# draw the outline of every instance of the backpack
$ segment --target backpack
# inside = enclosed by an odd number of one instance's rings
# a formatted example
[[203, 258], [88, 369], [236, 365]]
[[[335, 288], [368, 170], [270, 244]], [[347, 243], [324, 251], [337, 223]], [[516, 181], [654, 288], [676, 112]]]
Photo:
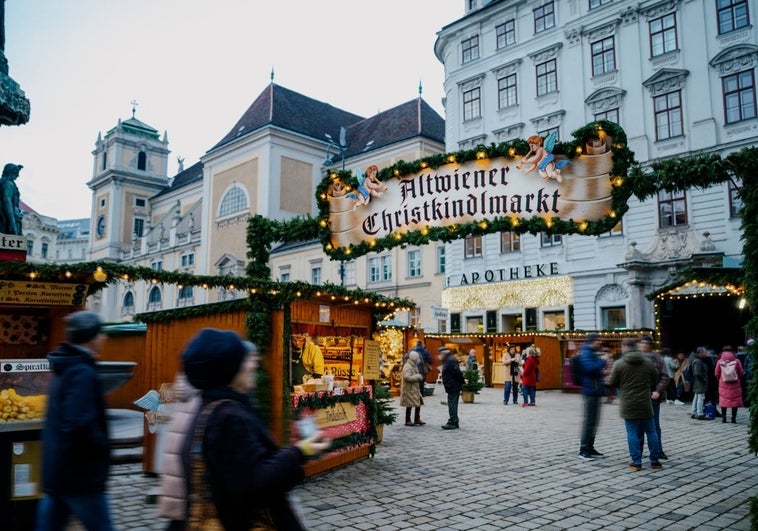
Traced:
[[583, 371], [582, 366], [580, 360], [580, 355], [577, 354], [570, 358], [570, 369], [571, 379], [573, 384], [579, 386], [583, 386]]
[[720, 362], [721, 370], [721, 377], [722, 381], [727, 382], [734, 382], [738, 381], [738, 374], [736, 370], [736, 361], [730, 361], [728, 362]]

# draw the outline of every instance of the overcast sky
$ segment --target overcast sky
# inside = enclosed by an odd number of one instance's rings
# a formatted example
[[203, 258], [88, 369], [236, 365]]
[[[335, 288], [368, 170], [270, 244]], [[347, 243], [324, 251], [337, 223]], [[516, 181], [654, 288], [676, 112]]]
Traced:
[[421, 80], [424, 99], [444, 118], [442, 106], [444, 71], [433, 50], [438, 30], [463, 16], [464, 0], [276, 0], [272, 2], [246, 0], [7, 0], [5, 4], [5, 51], [12, 77], [31, 101], [31, 118], [26, 125], [0, 127], [0, 166], [11, 161], [24, 166], [18, 181], [22, 200], [42, 214], [62, 219], [90, 217], [91, 192], [85, 184], [92, 178], [94, 144], [99, 132], [105, 133], [121, 119], [130, 118], [133, 100], [138, 102], [136, 117], [170, 137], [169, 175], [176, 174], [178, 155], [188, 167], [225, 135], [270, 81], [272, 67], [276, 84], [365, 117], [416, 98]]

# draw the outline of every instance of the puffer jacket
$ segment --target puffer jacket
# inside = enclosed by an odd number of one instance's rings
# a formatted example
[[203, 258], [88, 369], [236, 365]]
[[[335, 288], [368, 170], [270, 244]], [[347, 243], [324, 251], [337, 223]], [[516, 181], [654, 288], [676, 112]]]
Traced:
[[619, 411], [622, 418], [631, 420], [653, 418], [653, 409], [651, 395], [651, 390], [657, 383], [659, 378], [658, 371], [650, 360], [637, 350], [625, 351], [621, 358], [614, 363], [609, 382], [610, 388], [620, 388], [621, 397]]
[[175, 380], [174, 389], [177, 401], [168, 407], [167, 411], [171, 416], [171, 420], [167, 428], [165, 444], [162, 457], [162, 469], [160, 483], [160, 493], [157, 505], [157, 516], [179, 521], [186, 521], [187, 503], [187, 492], [182, 453], [183, 445], [201, 403], [200, 392], [189, 384], [181, 372]]
[[409, 359], [403, 366], [401, 386], [400, 407], [420, 407], [422, 403], [420, 384], [422, 377], [419, 373], [417, 364]]
[[[725, 351], [721, 355], [721, 357], [715, 368], [715, 375], [718, 381], [719, 406], [723, 408], [743, 407], [743, 401], [741, 383], [744, 379], [744, 368], [733, 352]], [[722, 369], [722, 364], [732, 362], [736, 364], [735, 368], [738, 375], [738, 380], [733, 382], [724, 382], [721, 375]]]
[[606, 392], [604, 381], [604, 372], [606, 368], [607, 362], [593, 350], [589, 343], [585, 342], [579, 355], [579, 360], [582, 370], [582, 387], [581, 394], [589, 396], [603, 396]]

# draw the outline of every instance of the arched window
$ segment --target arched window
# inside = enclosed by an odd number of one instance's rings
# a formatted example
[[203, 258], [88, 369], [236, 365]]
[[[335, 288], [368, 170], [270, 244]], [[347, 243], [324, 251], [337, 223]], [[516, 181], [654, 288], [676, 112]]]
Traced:
[[177, 302], [177, 306], [185, 306], [192, 305], [193, 301], [193, 286], [184, 286], [178, 291]]
[[144, 151], [140, 151], [138, 155], [137, 165], [137, 169], [140, 170], [146, 170], [147, 156], [145, 152]]
[[134, 313], [134, 297], [133, 292], [129, 291], [124, 294], [122, 309], [122, 314], [130, 314]]
[[160, 289], [156, 286], [151, 289], [149, 293], [148, 302], [148, 311], [158, 310], [161, 309], [161, 305], [162, 297]]
[[247, 195], [243, 188], [237, 185], [233, 185], [224, 195], [220, 203], [218, 213], [218, 217], [223, 217], [234, 214], [238, 212], [246, 210], [249, 208], [249, 204]]

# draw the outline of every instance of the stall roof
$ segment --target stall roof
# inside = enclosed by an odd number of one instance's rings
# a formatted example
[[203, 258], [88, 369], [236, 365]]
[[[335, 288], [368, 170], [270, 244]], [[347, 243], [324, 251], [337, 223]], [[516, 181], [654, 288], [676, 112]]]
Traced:
[[731, 294], [738, 296], [744, 293], [744, 274], [741, 268], [731, 267], [691, 267], [680, 271], [675, 281], [645, 296], [650, 300], [673, 297], [708, 293]]

